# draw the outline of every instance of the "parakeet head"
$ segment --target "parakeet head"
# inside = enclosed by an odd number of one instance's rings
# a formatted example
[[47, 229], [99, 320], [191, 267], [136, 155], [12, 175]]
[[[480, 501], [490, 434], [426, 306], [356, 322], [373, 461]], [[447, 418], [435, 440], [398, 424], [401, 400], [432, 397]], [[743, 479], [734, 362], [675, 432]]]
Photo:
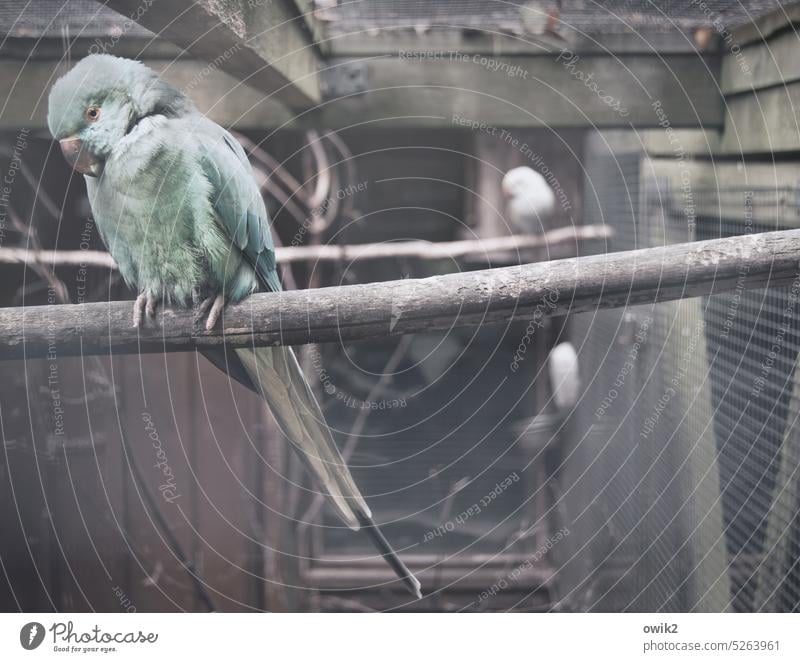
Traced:
[[178, 116], [195, 111], [191, 101], [179, 91], [159, 78], [157, 74], [139, 62], [104, 54], [87, 56], [55, 83], [49, 95], [48, 110], [48, 124], [53, 137], [59, 140], [63, 154], [72, 167], [83, 174], [96, 176], [102, 171], [103, 163], [126, 136], [146, 117], [157, 115]]

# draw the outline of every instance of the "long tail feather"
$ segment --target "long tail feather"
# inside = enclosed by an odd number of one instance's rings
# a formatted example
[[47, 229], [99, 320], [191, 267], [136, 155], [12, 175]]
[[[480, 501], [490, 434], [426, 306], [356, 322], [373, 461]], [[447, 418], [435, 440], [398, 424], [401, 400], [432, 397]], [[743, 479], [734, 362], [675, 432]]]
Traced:
[[406, 586], [411, 593], [418, 599], [422, 599], [421, 587], [420, 583], [401, 560], [384, 536], [381, 531], [370, 517], [359, 514], [359, 518], [362, 528], [369, 536], [373, 543], [396, 574]]
[[420, 584], [397, 555], [372, 519], [370, 510], [358, 489], [325, 423], [324, 416], [291, 348], [280, 346], [251, 349], [239, 349], [235, 351], [244, 369], [269, 405], [274, 417], [331, 505], [347, 526], [354, 530], [363, 529], [401, 580], [416, 597], [421, 597]]

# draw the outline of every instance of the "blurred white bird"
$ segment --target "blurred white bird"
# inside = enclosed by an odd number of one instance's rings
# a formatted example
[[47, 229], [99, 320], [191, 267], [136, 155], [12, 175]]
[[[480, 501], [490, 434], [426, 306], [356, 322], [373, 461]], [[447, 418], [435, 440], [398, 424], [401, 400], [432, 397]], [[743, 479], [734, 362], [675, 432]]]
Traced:
[[502, 190], [507, 199], [507, 215], [517, 231], [532, 234], [541, 234], [545, 228], [545, 223], [554, 210], [555, 206], [555, 195], [543, 176], [527, 166], [512, 168], [507, 172], [502, 181]]
[[578, 356], [574, 346], [569, 342], [562, 342], [553, 348], [550, 353], [548, 363], [549, 373], [554, 400], [559, 412], [565, 413], [575, 405], [580, 397], [581, 383], [579, 372]]
[[548, 32], [556, 33], [557, 31], [560, 13], [558, 3], [552, 0], [530, 0], [520, 7], [520, 17], [525, 30], [528, 34], [535, 35], [542, 35]]

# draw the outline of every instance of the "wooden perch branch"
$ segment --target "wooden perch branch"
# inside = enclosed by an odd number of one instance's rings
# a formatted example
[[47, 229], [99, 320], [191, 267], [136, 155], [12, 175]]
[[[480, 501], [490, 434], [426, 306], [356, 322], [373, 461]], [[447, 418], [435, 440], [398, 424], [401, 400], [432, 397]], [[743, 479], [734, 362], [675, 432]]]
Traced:
[[[280, 247], [275, 250], [280, 264], [303, 262], [349, 262], [389, 258], [452, 259], [468, 256], [493, 256], [501, 253], [520, 252], [527, 256], [532, 249], [545, 258], [557, 258], [575, 255], [578, 242], [601, 241], [611, 238], [612, 232], [609, 227], [598, 225], [559, 228], [540, 235], [517, 235], [484, 239], [434, 243], [419, 241], [408, 241], [371, 244]], [[17, 264], [40, 264], [46, 266], [89, 267], [116, 269], [116, 265], [109, 253], [103, 251], [85, 250], [30, 250], [22, 248], [0, 248], [0, 263]]]
[[800, 230], [790, 230], [684, 244], [408, 280], [255, 295], [225, 310], [224, 331], [205, 332], [194, 319], [193, 310], [166, 308], [139, 331], [131, 326], [131, 301], [0, 309], [0, 358], [39, 357], [54, 353], [58, 355], [189, 350], [227, 343], [234, 347], [283, 343], [294, 345], [316, 342], [351, 341], [421, 332], [543, 318], [547, 316], [699, 296], [736, 289], [785, 284], [799, 277]]

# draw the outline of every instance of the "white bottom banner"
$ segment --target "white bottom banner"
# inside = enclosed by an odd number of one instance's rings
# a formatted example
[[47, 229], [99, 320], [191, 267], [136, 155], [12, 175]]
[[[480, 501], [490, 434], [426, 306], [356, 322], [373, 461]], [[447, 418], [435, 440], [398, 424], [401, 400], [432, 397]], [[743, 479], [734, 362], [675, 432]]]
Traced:
[[524, 659], [540, 659], [551, 654], [563, 660], [594, 659], [599, 655], [621, 660], [800, 660], [800, 617], [788, 614], [697, 614], [693, 615], [601, 614], [134, 614], [5, 614], [0, 620], [0, 660], [58, 660], [103, 658], [117, 660], [186, 660], [191, 653], [206, 659], [239, 660], [244, 655], [258, 655], [258, 659], [295, 660], [323, 659], [332, 662], [429, 660], [440, 654], [445, 659], [488, 660], [520, 653]]

